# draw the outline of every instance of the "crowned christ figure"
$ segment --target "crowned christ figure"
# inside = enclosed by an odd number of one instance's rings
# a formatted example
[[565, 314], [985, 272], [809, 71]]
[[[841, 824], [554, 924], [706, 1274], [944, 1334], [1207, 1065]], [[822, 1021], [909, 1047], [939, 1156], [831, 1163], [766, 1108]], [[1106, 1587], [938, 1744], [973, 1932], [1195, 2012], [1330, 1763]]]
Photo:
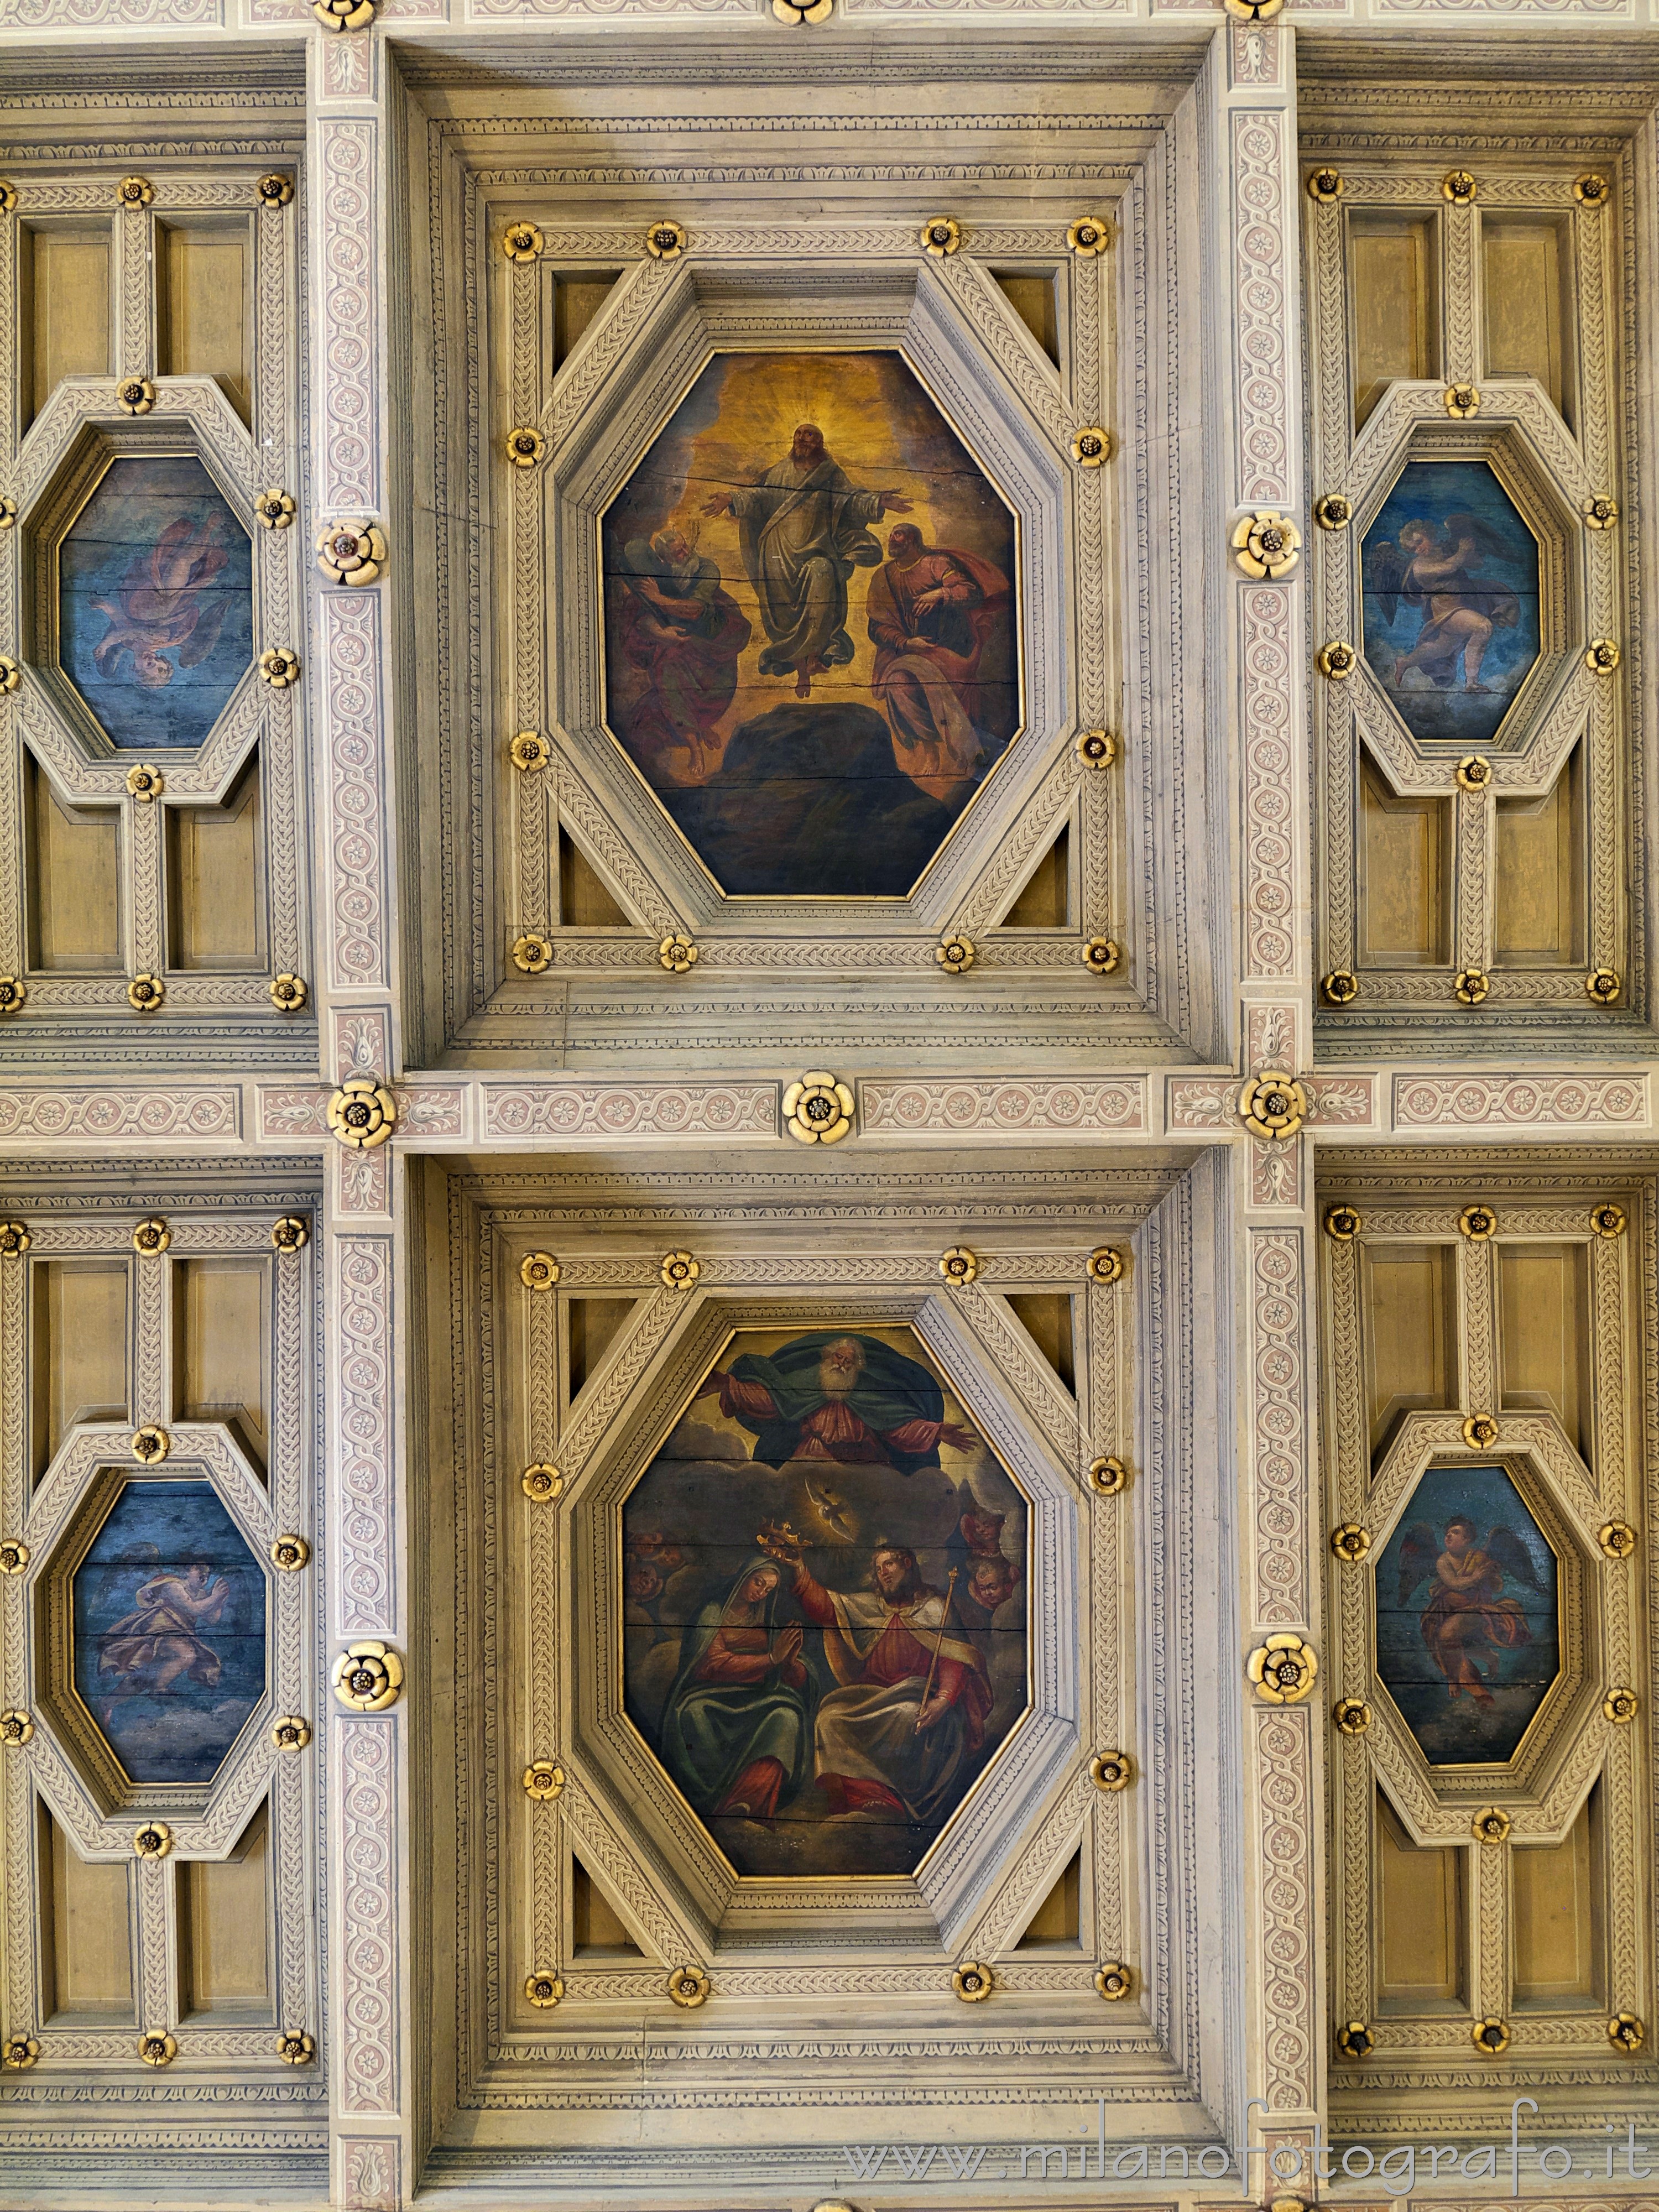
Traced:
[[904, 1547], [878, 1545], [872, 1558], [870, 1589], [831, 1591], [817, 1582], [801, 1559], [799, 1539], [787, 1528], [768, 1526], [757, 1539], [763, 1551], [793, 1568], [794, 1600], [807, 1620], [822, 1629], [824, 1657], [838, 1686], [821, 1698], [815, 1717], [815, 1784], [826, 1796], [831, 1819], [896, 1820], [936, 1827], [961, 1799], [983, 1742], [994, 1698], [982, 1656], [952, 1620], [955, 1571], [945, 1593], [923, 1582], [914, 1552]]
[[811, 678], [852, 661], [854, 649], [847, 630], [848, 579], [855, 568], [873, 568], [881, 562], [881, 546], [868, 527], [886, 512], [908, 513], [912, 503], [892, 489], [857, 490], [826, 448], [820, 427], [808, 422], [796, 427], [789, 454], [767, 469], [754, 484], [708, 498], [702, 511], [710, 517], [730, 514], [738, 520], [743, 565], [755, 589], [769, 641], [760, 653], [762, 676], [796, 676], [796, 696], [810, 696]]
[[967, 1450], [978, 1442], [973, 1431], [945, 1419], [942, 1389], [925, 1367], [872, 1336], [811, 1332], [793, 1340], [772, 1355], [741, 1354], [727, 1370], [713, 1370], [696, 1394], [701, 1398], [718, 1392], [721, 1413], [756, 1436], [755, 1458], [775, 1467], [794, 1458], [891, 1466], [906, 1476], [922, 1468], [938, 1468], [940, 1443]]

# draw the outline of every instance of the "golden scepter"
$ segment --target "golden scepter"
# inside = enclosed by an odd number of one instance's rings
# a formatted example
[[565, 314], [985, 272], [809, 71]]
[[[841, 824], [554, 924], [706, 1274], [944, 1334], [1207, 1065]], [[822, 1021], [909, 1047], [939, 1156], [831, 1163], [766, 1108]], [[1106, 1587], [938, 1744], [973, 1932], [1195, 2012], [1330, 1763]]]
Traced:
[[917, 1721], [913, 1733], [919, 1733], [921, 1723], [921, 1712], [925, 1711], [933, 1685], [953, 1596], [954, 1586], [959, 1570], [952, 1566], [949, 1572], [945, 1601]]

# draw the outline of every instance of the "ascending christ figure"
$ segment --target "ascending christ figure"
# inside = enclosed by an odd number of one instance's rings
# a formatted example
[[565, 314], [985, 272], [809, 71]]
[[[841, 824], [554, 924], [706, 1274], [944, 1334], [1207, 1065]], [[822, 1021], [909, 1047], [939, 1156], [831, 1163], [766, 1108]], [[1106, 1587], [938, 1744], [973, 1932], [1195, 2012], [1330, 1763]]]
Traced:
[[808, 697], [812, 677], [851, 661], [854, 649], [847, 631], [848, 580], [854, 568], [873, 568], [882, 561], [881, 546], [868, 527], [887, 512], [908, 513], [911, 502], [893, 490], [857, 490], [827, 450], [819, 427], [804, 422], [795, 429], [790, 454], [767, 470], [753, 485], [708, 499], [702, 512], [710, 516], [731, 513], [738, 522], [741, 557], [756, 592], [769, 643], [761, 651], [759, 667], [763, 676], [796, 676], [796, 696]]

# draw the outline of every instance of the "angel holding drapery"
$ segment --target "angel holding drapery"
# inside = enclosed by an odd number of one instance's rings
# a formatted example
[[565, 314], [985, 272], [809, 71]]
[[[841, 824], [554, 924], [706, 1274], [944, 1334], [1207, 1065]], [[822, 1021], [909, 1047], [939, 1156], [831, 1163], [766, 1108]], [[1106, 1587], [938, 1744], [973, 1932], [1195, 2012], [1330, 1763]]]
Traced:
[[1401, 603], [1421, 612], [1421, 626], [1412, 648], [1395, 658], [1387, 681], [1401, 689], [1413, 672], [1444, 690], [1458, 686], [1469, 694], [1500, 688], [1480, 683], [1482, 664], [1496, 630], [1516, 626], [1522, 608], [1515, 592], [1482, 574], [1487, 559], [1509, 557], [1513, 549], [1499, 532], [1474, 514], [1456, 513], [1439, 523], [1416, 517], [1401, 524], [1395, 538], [1365, 545], [1364, 579], [1367, 593], [1375, 597], [1391, 630]]
[[1480, 1705], [1493, 1703], [1490, 1685], [1498, 1676], [1503, 1650], [1527, 1645], [1533, 1638], [1520, 1600], [1503, 1594], [1505, 1582], [1543, 1594], [1533, 1560], [1522, 1537], [1507, 1524], [1493, 1527], [1481, 1545], [1476, 1522], [1461, 1514], [1447, 1521], [1443, 1547], [1437, 1547], [1431, 1528], [1419, 1522], [1407, 1530], [1401, 1549], [1398, 1596], [1402, 1608], [1412, 1601], [1425, 1581], [1432, 1581], [1431, 1594], [1420, 1618], [1421, 1634], [1430, 1654], [1446, 1680], [1450, 1701], [1466, 1695]]

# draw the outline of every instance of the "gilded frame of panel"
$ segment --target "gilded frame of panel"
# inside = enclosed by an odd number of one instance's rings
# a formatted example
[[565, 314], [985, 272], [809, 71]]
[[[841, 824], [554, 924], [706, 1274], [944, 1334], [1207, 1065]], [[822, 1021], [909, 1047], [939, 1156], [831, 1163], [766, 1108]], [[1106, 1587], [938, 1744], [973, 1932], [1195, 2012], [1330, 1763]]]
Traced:
[[[162, 144], [123, 149], [154, 188], [150, 204], [118, 207], [114, 176], [56, 161], [37, 166], [24, 149], [9, 157], [19, 205], [0, 222], [0, 490], [16, 500], [17, 523], [0, 534], [0, 649], [25, 665], [24, 684], [0, 708], [0, 972], [28, 979], [27, 1007], [6, 1030], [14, 1056], [52, 1060], [64, 1050], [65, 1024], [76, 1043], [116, 1064], [179, 1048], [185, 1035], [229, 1059], [255, 1056], [264, 1064], [314, 1057], [314, 1010], [291, 1016], [271, 1005], [270, 977], [307, 973], [309, 933], [301, 690], [270, 688], [251, 665], [199, 748], [115, 751], [52, 675], [31, 669], [31, 647], [53, 631], [54, 538], [66, 526], [93, 453], [196, 453], [252, 544], [253, 661], [267, 646], [294, 646], [305, 661], [304, 526], [268, 530], [255, 521], [253, 498], [273, 483], [301, 491], [296, 382], [301, 200], [262, 202], [254, 187], [274, 158], [291, 168], [296, 149], [279, 137], [264, 159], [242, 149], [206, 174]], [[120, 854], [119, 973], [28, 972], [23, 771], [27, 755], [63, 806], [115, 811]], [[168, 810], [219, 805], [257, 750], [264, 813], [258, 873], [264, 963], [252, 969], [172, 968], [166, 882]], [[158, 252], [167, 220], [230, 213], [246, 218], [251, 256], [252, 421], [246, 425], [213, 377], [161, 375]], [[110, 223], [112, 377], [64, 377], [25, 428], [21, 419], [20, 225], [95, 215]], [[157, 1018], [135, 1021], [126, 995], [135, 973], [163, 978], [166, 1000]], [[148, 377], [157, 394], [149, 412], [133, 417], [115, 404], [116, 377]], [[137, 804], [128, 795], [127, 771], [141, 759], [162, 771], [161, 798]]]
[[[29, 1195], [7, 1200], [31, 1230], [28, 1252], [0, 1269], [0, 1341], [8, 1354], [0, 1385], [0, 1527], [25, 1539], [32, 1554], [24, 1574], [0, 1578], [0, 1629], [7, 1671], [36, 1723], [31, 1743], [0, 1760], [0, 1811], [9, 1863], [34, 1869], [42, 1804], [79, 1857], [132, 1869], [136, 2027], [173, 2032], [185, 2064], [260, 2083], [263, 2102], [299, 2118], [317, 2109], [326, 2061], [319, 1908], [327, 1887], [320, 1784], [325, 1667], [320, 1573], [320, 1413], [311, 1381], [320, 1347], [315, 1242], [292, 1254], [272, 1250], [273, 1219], [320, 1201], [314, 1162], [272, 1158], [254, 1176], [184, 1178], [162, 1168], [143, 1177], [140, 1198], [98, 1189], [105, 1176], [82, 1161], [30, 1163]], [[78, 1700], [53, 1691], [69, 1656], [64, 1549], [82, 1540], [87, 1512], [110, 1490], [109, 1470], [144, 1477], [129, 1449], [134, 1426], [161, 1424], [173, 1445], [161, 1471], [210, 1481], [260, 1560], [276, 1533], [304, 1534], [313, 1552], [301, 1572], [268, 1572], [266, 1688], [209, 1786], [126, 1784], [76, 1713]], [[29, 1270], [36, 1265], [91, 1255], [124, 1260], [131, 1269], [129, 1420], [73, 1427], [38, 1482], [29, 1449]], [[228, 1429], [173, 1418], [179, 1377], [171, 1273], [178, 1262], [246, 1254], [270, 1264], [270, 1463], [259, 1480]], [[261, 1802], [270, 1806], [273, 2026], [181, 2018], [179, 1866], [231, 1857]], [[134, 2027], [42, 2019], [47, 1978], [36, 1906], [38, 1878], [8, 1884], [3, 1995], [11, 2033], [30, 2033], [41, 2046], [28, 2091], [45, 2112], [82, 2093], [88, 2079], [131, 2081], [137, 2067]], [[316, 2063], [295, 2070], [276, 2056], [276, 2025], [311, 2033], [319, 2051]], [[295, 1713], [311, 1722], [313, 1743], [295, 1756], [272, 1745], [271, 1720]], [[164, 1255], [134, 1257], [134, 1222], [159, 1212], [172, 1234]], [[145, 1820], [164, 1819], [173, 1835], [166, 1857], [135, 1858], [134, 1830]]]
[[[1315, 683], [1319, 969], [1358, 977], [1358, 994], [1323, 1003], [1316, 1015], [1322, 1054], [1339, 1058], [1429, 1039], [1431, 1050], [1501, 1049], [1516, 1041], [1626, 1053], [1650, 1022], [1645, 961], [1642, 653], [1630, 520], [1594, 528], [1583, 520], [1590, 501], [1612, 497], [1627, 517], [1635, 504], [1635, 427], [1620, 365], [1638, 356], [1633, 319], [1635, 176], [1630, 144], [1590, 140], [1577, 155], [1554, 144], [1526, 166], [1464, 131], [1431, 152], [1417, 135], [1363, 132], [1363, 151], [1321, 115], [1304, 136], [1303, 169], [1340, 172], [1340, 195], [1304, 198], [1316, 503], [1335, 495], [1351, 506], [1345, 526], [1313, 531], [1311, 605], [1315, 648], [1339, 640], [1360, 650], [1361, 536], [1408, 459], [1488, 459], [1541, 546], [1542, 652], [1492, 740], [1478, 747], [1492, 771], [1484, 788], [1459, 786], [1457, 744], [1414, 738], [1361, 656], [1350, 677]], [[1449, 811], [1446, 957], [1366, 966], [1359, 916], [1360, 756], [1394, 793], [1440, 799]], [[1357, 339], [1350, 309], [1350, 234], [1369, 216], [1409, 218], [1424, 225], [1437, 270], [1430, 311], [1440, 374], [1388, 381], [1356, 431]], [[1562, 414], [1539, 383], [1486, 368], [1481, 222], [1508, 216], [1556, 222], [1566, 249], [1562, 313], [1570, 324]], [[1565, 891], [1566, 954], [1494, 957], [1499, 805], [1548, 796], [1573, 757], [1579, 761], [1576, 865]], [[1596, 638], [1618, 643], [1621, 665], [1611, 677], [1592, 674], [1583, 655]], [[1600, 205], [1574, 199], [1574, 178], [1595, 170], [1612, 185]], [[1620, 977], [1614, 1004], [1592, 1003], [1585, 978], [1604, 968]], [[1452, 199], [1443, 182], [1461, 162], [1477, 178], [1474, 199]], [[1480, 393], [1474, 412], [1454, 418], [1446, 395], [1468, 384]], [[1471, 971], [1486, 980], [1485, 997], [1460, 1004], [1454, 985]]]
[[[1178, 467], [1188, 381], [1152, 336], [1179, 279], [1170, 164], [1190, 143], [1178, 61], [1157, 94], [1170, 120], [1149, 134], [1145, 105], [1075, 163], [1048, 161], [1009, 198], [997, 118], [963, 125], [934, 184], [904, 167], [904, 216], [870, 216], [866, 181], [894, 179], [873, 117], [838, 118], [834, 130], [875, 130], [869, 146], [836, 145], [829, 174], [792, 213], [799, 169], [768, 156], [717, 179], [687, 160], [678, 123], [633, 101], [623, 120], [608, 70], [597, 73], [592, 114], [551, 113], [529, 88], [509, 121], [461, 64], [422, 54], [409, 64], [412, 157], [426, 161], [430, 235], [416, 237], [416, 482], [434, 480], [433, 680], [414, 701], [423, 781], [439, 797], [420, 834], [434, 867], [414, 957], [428, 1063], [524, 1054], [555, 1024], [572, 1066], [607, 1064], [626, 1022], [629, 1052], [684, 1057], [716, 1049], [733, 992], [757, 1044], [780, 1045], [807, 1024], [823, 1053], [853, 1036], [908, 1066], [919, 1049], [960, 1066], [1001, 1041], [1012, 1020], [1062, 1066], [1094, 1047], [1161, 1055], [1220, 1019], [1217, 983], [1171, 926], [1198, 859], [1206, 789], [1181, 693], [1198, 633], [1171, 604], [1159, 532], [1183, 544], [1200, 520], [1164, 473]], [[596, 510], [621, 477], [712, 349], [899, 345], [1022, 518], [1028, 726], [907, 899], [726, 899], [599, 720], [596, 645], [566, 580], [591, 564]], [[623, 273], [563, 362], [553, 364], [551, 274], [616, 271]], [[1061, 331], [1056, 368], [990, 275], [1007, 264], [1053, 273]], [[608, 889], [625, 925], [589, 931], [557, 921], [560, 835]], [[1064, 927], [1006, 927], [1006, 918], [1062, 830], [1068, 837], [1069, 915]], [[1081, 425], [1122, 421], [1121, 448], [1103, 469], [1080, 468], [1070, 446]], [[1109, 254], [1073, 257], [1066, 233], [1086, 202], [1118, 227]], [[961, 249], [930, 258], [917, 236], [937, 198], [961, 217]], [[653, 260], [643, 239], [672, 199], [691, 238], [680, 257]], [[602, 191], [617, 131], [656, 138], [650, 185], [640, 185], [638, 145]], [[1102, 773], [1081, 766], [1074, 740], [1091, 726], [1119, 737], [1119, 761]], [[502, 441], [516, 424], [538, 429], [547, 453], [532, 469], [508, 468]], [[970, 937], [975, 958], [967, 981], [943, 974], [934, 952], [947, 934]], [[657, 947], [672, 933], [696, 941], [699, 962], [684, 979], [664, 975]], [[552, 758], [526, 775], [508, 761], [515, 731], [537, 732]], [[592, 131], [606, 150], [571, 168], [550, 143]], [[540, 233], [535, 258], [507, 260], [501, 238], [520, 220]], [[510, 955], [521, 937], [546, 940], [547, 966], [521, 975]], [[1082, 956], [1103, 936], [1121, 948], [1114, 972], [1091, 974]], [[1139, 638], [1161, 641], [1152, 670]], [[757, 222], [755, 193], [778, 212]]]
[[[1643, 1656], [1654, 1476], [1642, 1473], [1655, 1424], [1653, 1287], [1659, 1252], [1651, 1160], [1605, 1151], [1595, 1156], [1458, 1154], [1437, 1147], [1423, 1152], [1327, 1152], [1321, 1162], [1321, 1204], [1354, 1206], [1362, 1218], [1358, 1238], [1321, 1237], [1327, 1518], [1371, 1533], [1365, 1561], [1329, 1560], [1326, 1605], [1329, 1698], [1369, 1704], [1369, 1726], [1332, 1732], [1330, 1966], [1333, 2025], [1364, 2021], [1375, 2045], [1358, 2063], [1333, 2053], [1332, 2119], [1378, 2142], [1421, 2136], [1425, 2108], [1438, 2107], [1450, 2127], [1467, 2093], [1500, 2079], [1540, 2100], [1540, 2121], [1601, 2117], [1607, 2098], [1632, 2081], [1630, 2057], [1608, 2048], [1608, 2014], [1651, 2009], [1654, 1980], [1645, 1902], [1651, 1878], [1644, 1850], [1645, 1729], [1610, 1723], [1601, 1708], [1607, 1690], [1628, 1686], [1650, 1711], [1655, 1671]], [[1560, 1674], [1508, 1764], [1431, 1767], [1376, 1682], [1373, 1619], [1375, 1564], [1424, 1467], [1506, 1465], [1559, 1559]], [[1456, 1265], [1455, 1406], [1407, 1413], [1374, 1463], [1367, 1413], [1362, 1252], [1430, 1242], [1449, 1249]], [[1586, 1247], [1591, 1460], [1586, 1464], [1553, 1413], [1501, 1407], [1498, 1255], [1505, 1243]], [[1595, 1996], [1589, 2002], [1525, 2005], [1517, 2001], [1511, 1850], [1532, 1844], [1562, 1844], [1595, 1792], [1601, 1833]], [[1375, 1805], [1380, 1791], [1413, 1846], [1463, 1850], [1464, 2004], [1381, 2002], [1382, 1967]], [[1472, 2047], [1472, 2019], [1506, 2019], [1513, 2040], [1496, 2062]], [[1641, 1534], [1629, 1560], [1603, 1554], [1597, 1529], [1613, 1519], [1633, 1522]], [[1458, 1215], [1477, 1196], [1498, 1215], [1495, 1241], [1461, 1237]], [[1483, 1844], [1471, 1834], [1474, 1814], [1493, 1803], [1507, 1813], [1513, 1840]], [[1625, 1208], [1627, 1233], [1608, 1239], [1591, 1230], [1590, 1207], [1611, 1197]], [[1478, 1451], [1462, 1434], [1465, 1416], [1489, 1409], [1498, 1414], [1497, 1443]], [[1572, 2084], [1558, 2074], [1570, 2055]]]
[[[441, 2033], [459, 2071], [451, 2089], [478, 2117], [532, 2105], [610, 2107], [611, 2092], [582, 2070], [644, 2004], [653, 2045], [690, 2055], [702, 2014], [678, 2014], [665, 1996], [667, 1967], [697, 1960], [743, 2008], [756, 2065], [773, 2068], [792, 2000], [811, 1996], [830, 2075], [856, 2065], [872, 1995], [903, 2010], [907, 2076], [937, 2081], [961, 2031], [950, 1971], [964, 1956], [992, 1964], [1004, 2037], [1015, 2045], [1042, 2020], [1077, 2059], [1109, 2055], [1131, 2100], [1168, 2094], [1170, 2051], [1202, 2067], [1144, 1891], [1171, 1878], [1145, 1859], [1144, 1820], [1169, 1819], [1142, 1796], [1179, 1785], [1185, 1751], [1153, 1783], [1151, 1714], [1174, 1690], [1164, 1663], [1132, 1654], [1133, 1620], [1179, 1601], [1144, 1549], [1205, 1541], [1158, 1469], [1143, 1355], [1187, 1252], [1194, 1201], [1168, 1155], [1022, 1173], [1018, 1193], [992, 1160], [963, 1161], [946, 1220], [914, 1162], [828, 1164], [819, 1175], [745, 1169], [696, 1155], [669, 1168], [598, 1158], [563, 1170], [494, 1160], [427, 1174], [425, 1250], [452, 1303], [433, 1308], [432, 1435], [455, 1438], [433, 1462], [429, 1525], [443, 1534], [426, 1606], [456, 1624], [457, 1744], [468, 1745], [440, 1820], [455, 1835], [456, 2023]], [[611, 1624], [595, 1616], [614, 1585], [618, 1501], [733, 1327], [818, 1324], [908, 1321], [943, 1365], [986, 1439], [1032, 1498], [1033, 1705], [914, 1876], [793, 1882], [733, 1875], [665, 1779], [625, 1759], [631, 1723], [606, 1721]], [[1077, 1399], [1062, 1387], [1002, 1294], [1056, 1290], [1075, 1299]], [[568, 1953], [573, 1851], [643, 1956], [587, 1961]], [[1024, 1927], [1079, 1847], [1085, 1897], [1075, 1957], [1020, 1950]], [[589, 1295], [636, 1299], [574, 1399], [568, 1397], [567, 1300]], [[1095, 1787], [1087, 1764], [1109, 1738], [1135, 1746], [1136, 1784], [1121, 1795]], [[1092, 1976], [1108, 1954], [1136, 1962], [1136, 2006], [1102, 2006]], [[1113, 1450], [1132, 1468], [1127, 1492], [1097, 1496], [1085, 1478], [1091, 1458]], [[981, 1263], [972, 1285], [941, 1289], [939, 1252], [965, 1237]], [[800, 1253], [794, 1225], [821, 1219], [829, 1202], [843, 1226], [838, 1251]], [[666, 1245], [690, 1249], [702, 1270], [691, 1294], [663, 1286]], [[529, 1799], [519, 1778], [533, 1759], [557, 1762], [564, 1782], [552, 1802]], [[1085, 1262], [1103, 1241], [1133, 1256], [1115, 1285], [1090, 1282]], [[519, 1993], [529, 1972], [557, 1973], [564, 1994], [552, 2009], [527, 2008]], [[526, 1291], [520, 1262], [539, 1249], [560, 1263], [552, 1291]], [[556, 1499], [526, 1498], [520, 1471], [553, 1464], [563, 1482]], [[1035, 2084], [1055, 2063], [1052, 2045], [1006, 2063]], [[668, 2112], [699, 2094], [663, 2083]]]

